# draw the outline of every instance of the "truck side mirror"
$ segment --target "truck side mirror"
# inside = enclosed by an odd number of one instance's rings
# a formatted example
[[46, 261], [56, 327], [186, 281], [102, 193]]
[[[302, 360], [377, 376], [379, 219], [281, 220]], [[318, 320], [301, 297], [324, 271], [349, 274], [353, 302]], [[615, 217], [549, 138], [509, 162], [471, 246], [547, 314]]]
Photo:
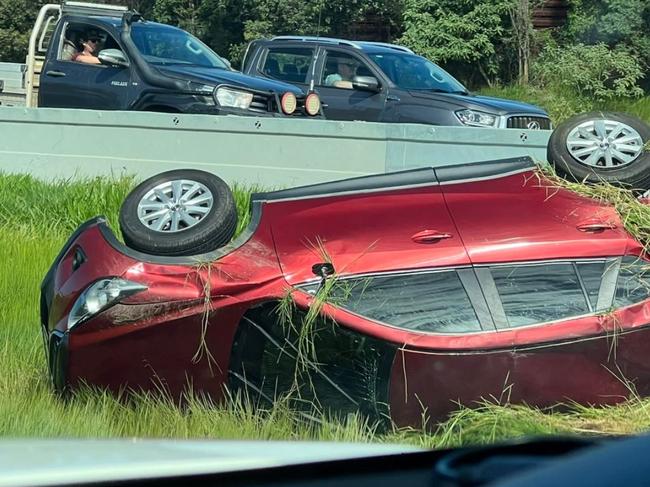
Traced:
[[106, 49], [99, 52], [98, 57], [100, 63], [104, 65], [124, 67], [128, 67], [129, 63], [124, 54], [121, 50], [117, 49]]
[[378, 80], [373, 76], [355, 76], [352, 81], [352, 85], [353, 89], [361, 90], [363, 91], [378, 92], [380, 89]]

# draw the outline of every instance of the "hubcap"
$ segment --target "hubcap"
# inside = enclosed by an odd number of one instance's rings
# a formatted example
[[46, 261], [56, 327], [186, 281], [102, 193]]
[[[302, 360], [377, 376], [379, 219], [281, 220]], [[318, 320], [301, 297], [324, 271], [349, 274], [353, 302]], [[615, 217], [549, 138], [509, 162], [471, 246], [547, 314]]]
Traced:
[[203, 220], [213, 207], [213, 196], [209, 189], [201, 183], [195, 181], [182, 179], [162, 183], [149, 190], [139, 202], [137, 210], [140, 222], [152, 231], [167, 233], [179, 232], [191, 228]]
[[642, 138], [636, 130], [624, 123], [611, 120], [600, 119], [584, 122], [571, 130], [567, 138], [566, 145], [569, 152], [575, 160], [588, 166], [603, 168], [618, 168], [629, 164], [639, 157], [644, 147]]

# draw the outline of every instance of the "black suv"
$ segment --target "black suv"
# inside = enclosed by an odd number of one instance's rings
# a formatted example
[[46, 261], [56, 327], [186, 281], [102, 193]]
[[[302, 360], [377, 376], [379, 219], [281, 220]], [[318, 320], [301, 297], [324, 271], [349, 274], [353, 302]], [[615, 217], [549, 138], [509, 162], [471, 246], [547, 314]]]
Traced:
[[303, 87], [315, 87], [320, 95], [325, 116], [329, 119], [416, 123], [439, 125], [507, 128], [550, 129], [551, 123], [547, 113], [538, 107], [520, 102], [472, 94], [458, 81], [437, 65], [401, 46], [374, 42], [361, 42], [319, 37], [301, 37], [284, 36], [266, 40], [253, 41], [249, 46], [243, 62], [243, 72], [249, 75], [284, 81]]
[[[181, 29], [162, 24], [145, 21], [135, 12], [113, 11], [107, 8], [65, 5], [52, 35], [40, 79], [38, 105], [44, 107], [196, 113], [283, 116], [284, 96], [288, 93], [291, 115], [304, 116], [306, 93], [292, 84], [248, 76], [233, 70], [228, 63], [199, 40]], [[90, 38], [97, 46], [99, 64], [90, 64], [75, 60], [83, 42]]]

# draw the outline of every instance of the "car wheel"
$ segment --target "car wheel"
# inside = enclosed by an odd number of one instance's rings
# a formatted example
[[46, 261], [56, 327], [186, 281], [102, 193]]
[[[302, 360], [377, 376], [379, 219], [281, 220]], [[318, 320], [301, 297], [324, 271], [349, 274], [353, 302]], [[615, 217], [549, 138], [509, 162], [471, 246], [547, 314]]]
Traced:
[[650, 189], [650, 151], [646, 150], [650, 139], [650, 127], [641, 120], [624, 114], [605, 112], [592, 112], [572, 117], [558, 126], [551, 136], [548, 146], [548, 160], [553, 164], [560, 175], [577, 181], [604, 182], [623, 185], [635, 189]]
[[120, 210], [119, 223], [125, 243], [133, 249], [147, 253], [166, 256], [196, 255], [214, 250], [227, 244], [234, 234], [237, 223], [237, 214], [234, 200], [231, 190], [223, 180], [213, 174], [196, 170], [173, 170], [156, 175], [146, 180], [139, 185], [127, 196]]

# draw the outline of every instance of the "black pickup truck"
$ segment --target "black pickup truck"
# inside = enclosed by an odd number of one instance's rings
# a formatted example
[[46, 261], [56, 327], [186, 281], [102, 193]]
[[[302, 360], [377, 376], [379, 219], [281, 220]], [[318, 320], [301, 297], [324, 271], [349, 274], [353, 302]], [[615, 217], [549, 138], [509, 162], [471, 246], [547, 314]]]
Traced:
[[[298, 116], [317, 115], [320, 104], [298, 87], [281, 81], [248, 76], [232, 69], [228, 61], [222, 58], [195, 37], [178, 28], [145, 20], [135, 12], [112, 6], [65, 2], [58, 12], [58, 19], [54, 19], [51, 38], [42, 67], [38, 95], [38, 106], [45, 107], [152, 111], [165, 112], [278, 116]], [[310, 99], [310, 110], [305, 110], [305, 101]]]
[[301, 87], [315, 86], [322, 100], [324, 114], [329, 119], [386, 122], [421, 123], [436, 125], [531, 129], [551, 129], [549, 115], [539, 107], [517, 101], [474, 95], [452, 76], [437, 65], [400, 45], [329, 38], [283, 36], [267, 40], [256, 40], [249, 45], [243, 64], [243, 72], [252, 76], [288, 82]]

